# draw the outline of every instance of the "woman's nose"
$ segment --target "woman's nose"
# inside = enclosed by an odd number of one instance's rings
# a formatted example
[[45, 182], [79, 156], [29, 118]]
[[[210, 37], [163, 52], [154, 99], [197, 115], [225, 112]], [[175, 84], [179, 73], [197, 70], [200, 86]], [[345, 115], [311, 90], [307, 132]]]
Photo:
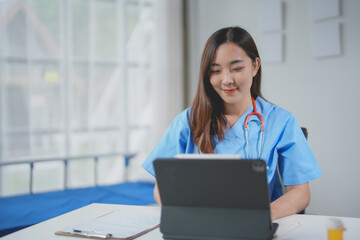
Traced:
[[222, 76], [222, 81], [224, 85], [229, 85], [234, 83], [234, 80], [230, 72], [231, 71], [224, 71], [223, 78]]

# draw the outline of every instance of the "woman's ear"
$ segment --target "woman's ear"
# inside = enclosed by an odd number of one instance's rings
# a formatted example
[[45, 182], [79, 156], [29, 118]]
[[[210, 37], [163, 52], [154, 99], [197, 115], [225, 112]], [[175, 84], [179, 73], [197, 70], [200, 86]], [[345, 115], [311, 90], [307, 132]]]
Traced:
[[253, 72], [252, 76], [254, 77], [257, 73], [260, 67], [261, 63], [261, 62], [260, 58], [257, 57], [253, 63]]

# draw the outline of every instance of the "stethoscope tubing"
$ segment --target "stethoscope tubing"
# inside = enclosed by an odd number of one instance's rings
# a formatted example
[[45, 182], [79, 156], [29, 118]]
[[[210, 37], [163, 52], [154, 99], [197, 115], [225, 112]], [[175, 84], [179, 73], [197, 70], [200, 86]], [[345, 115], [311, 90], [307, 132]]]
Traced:
[[257, 112], [257, 110], [254, 98], [252, 96], [253, 112], [248, 114], [245, 119], [244, 125], [245, 129], [245, 133], [246, 143], [247, 149], [248, 159], [251, 159], [250, 154], [249, 142], [248, 135], [248, 120], [250, 116], [254, 115], [258, 116], [261, 122], [261, 128], [260, 139], [260, 143], [258, 159], [260, 159], [261, 154], [262, 150], [263, 140], [263, 135], [265, 127], [263, 117], [260, 113]]

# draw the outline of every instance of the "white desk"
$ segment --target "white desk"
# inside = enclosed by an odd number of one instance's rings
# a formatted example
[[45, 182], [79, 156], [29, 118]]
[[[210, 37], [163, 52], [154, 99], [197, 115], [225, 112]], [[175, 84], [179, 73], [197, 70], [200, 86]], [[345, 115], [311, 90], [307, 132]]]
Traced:
[[[125, 205], [103, 204], [92, 204], [49, 220], [11, 234], [0, 239], [7, 240], [36, 239], [37, 240], [49, 240], [53, 239], [60, 240], [83, 240], [84, 238], [69, 237], [56, 235], [54, 233], [69, 226], [87, 221], [103, 215], [112, 211], [127, 208], [156, 208], [160, 213], [160, 208], [156, 206], [133, 206]], [[277, 233], [278, 237], [275, 239], [294, 240], [298, 240], [327, 239], [326, 223], [330, 216], [304, 215], [293, 215], [277, 220], [279, 226]], [[343, 221], [347, 230], [344, 234], [344, 240], [360, 239], [360, 218], [337, 217]], [[164, 238], [158, 228], [150, 232], [135, 239], [137, 240], [160, 240]]]

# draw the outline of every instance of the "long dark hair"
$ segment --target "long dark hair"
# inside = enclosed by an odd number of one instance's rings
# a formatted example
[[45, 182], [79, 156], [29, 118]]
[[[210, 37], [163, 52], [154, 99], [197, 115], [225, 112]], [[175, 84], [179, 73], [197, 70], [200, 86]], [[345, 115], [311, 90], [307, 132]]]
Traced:
[[[216, 49], [223, 43], [232, 42], [236, 44], [243, 49], [250, 58], [255, 62], [257, 58], [260, 58], [258, 52], [255, 42], [249, 33], [244, 29], [240, 27], [228, 27], [219, 30], [212, 34], [206, 43], [202, 54], [199, 77], [198, 86], [191, 108], [189, 119], [189, 122], [194, 142], [202, 153], [213, 153], [213, 147], [211, 143], [211, 135], [217, 135], [220, 141], [224, 139], [224, 135], [226, 127], [226, 122], [224, 118], [224, 102], [214, 89], [210, 82], [210, 69]], [[262, 97], [261, 90], [261, 64], [256, 74], [253, 78], [251, 89], [251, 94], [254, 99], [258, 96]]]

